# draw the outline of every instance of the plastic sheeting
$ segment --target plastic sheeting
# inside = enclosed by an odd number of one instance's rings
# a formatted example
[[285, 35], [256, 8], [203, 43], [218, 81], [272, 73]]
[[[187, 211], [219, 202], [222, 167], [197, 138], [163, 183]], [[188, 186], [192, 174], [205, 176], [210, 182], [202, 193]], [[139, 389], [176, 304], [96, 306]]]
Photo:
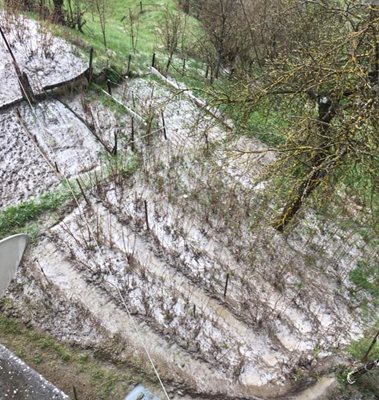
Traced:
[[0, 297], [3, 296], [5, 291], [8, 287], [11, 281], [15, 276], [19, 265], [23, 256], [25, 250], [27, 246], [29, 239], [28, 235], [23, 234], [19, 234], [7, 238], [0, 241]]
[[124, 400], [141, 400], [139, 399], [148, 400], [160, 400], [159, 398], [154, 395], [141, 385], [137, 385], [127, 396]]

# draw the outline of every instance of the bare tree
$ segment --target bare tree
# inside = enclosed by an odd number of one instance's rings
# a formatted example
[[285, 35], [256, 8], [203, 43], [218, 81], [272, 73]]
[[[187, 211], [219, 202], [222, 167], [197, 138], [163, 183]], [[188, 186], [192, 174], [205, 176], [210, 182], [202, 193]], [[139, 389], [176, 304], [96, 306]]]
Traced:
[[177, 50], [181, 40], [183, 33], [184, 23], [184, 19], [181, 13], [176, 10], [173, 10], [166, 6], [163, 16], [163, 25], [162, 23], [163, 39], [164, 45], [169, 54], [168, 59], [166, 66], [166, 72], [168, 71], [171, 65], [174, 55]]
[[[318, 26], [308, 18], [304, 18], [305, 9], [302, 2], [295, 0], [257, 0], [253, 1], [241, 0], [204, 0], [203, 2], [193, 1], [189, 10], [197, 16], [202, 23], [208, 39], [214, 46], [214, 58], [212, 63], [215, 77], [219, 78], [221, 67], [228, 68], [233, 71], [241, 70], [243, 74], [248, 73], [257, 66], [261, 69], [266, 62], [271, 62], [279, 55], [296, 47], [300, 41], [304, 43], [314, 42], [314, 36]], [[183, 2], [181, 6], [185, 9], [187, 4]]]
[[[234, 90], [229, 90], [220, 101], [233, 107], [248, 120], [255, 109], [272, 104], [284, 111], [281, 116], [286, 119], [288, 128], [283, 128], [283, 142], [272, 150], [279, 153], [275, 171], [283, 180], [288, 182], [287, 201], [273, 225], [282, 232], [316, 189], [330, 187], [337, 180], [342, 179], [354, 169], [367, 181], [366, 189], [371, 191], [370, 206], [378, 201], [379, 175], [379, 142], [377, 134], [379, 119], [378, 107], [379, 75], [379, 13], [377, 8], [346, 0], [325, 1], [315, 0], [295, 11], [299, 27], [314, 25], [312, 33], [304, 42], [300, 38], [298, 28], [293, 30], [293, 38], [299, 38], [289, 46], [277, 47], [271, 59], [266, 59], [263, 70], [251, 71], [237, 82]], [[294, 11], [294, 1], [289, 1], [288, 6]]]

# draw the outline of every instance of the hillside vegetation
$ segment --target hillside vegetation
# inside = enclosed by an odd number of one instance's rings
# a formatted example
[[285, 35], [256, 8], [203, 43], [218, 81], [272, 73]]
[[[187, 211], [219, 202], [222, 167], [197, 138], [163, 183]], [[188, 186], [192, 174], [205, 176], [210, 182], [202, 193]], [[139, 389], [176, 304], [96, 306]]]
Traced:
[[[1, 307], [0, 340], [44, 373], [54, 366], [50, 379], [68, 392], [72, 378], [84, 398], [114, 399], [142, 379], [164, 398], [297, 399], [296, 395], [325, 376], [335, 376], [337, 389], [324, 388], [329, 399], [375, 399], [379, 390], [377, 368], [364, 374], [349, 386], [346, 374], [378, 358], [379, 254], [379, 6], [356, 0], [307, 1], [289, 0], [90, 0], [3, 0], [2, 28], [30, 81], [43, 68], [21, 57], [18, 41], [31, 35], [29, 19], [38, 20], [44, 63], [55, 58], [48, 50], [53, 42], [50, 32], [73, 45], [73, 62], [90, 66], [79, 82], [31, 102], [28, 96], [13, 107], [2, 110], [0, 143], [5, 157], [0, 162], [4, 206], [0, 210], [0, 238], [19, 232], [29, 232], [33, 240], [19, 273]], [[83, 385], [67, 371], [79, 371]], [[20, 184], [9, 186], [10, 177], [18, 177]], [[37, 347], [29, 358], [30, 340]], [[30, 179], [36, 170], [40, 178]]]

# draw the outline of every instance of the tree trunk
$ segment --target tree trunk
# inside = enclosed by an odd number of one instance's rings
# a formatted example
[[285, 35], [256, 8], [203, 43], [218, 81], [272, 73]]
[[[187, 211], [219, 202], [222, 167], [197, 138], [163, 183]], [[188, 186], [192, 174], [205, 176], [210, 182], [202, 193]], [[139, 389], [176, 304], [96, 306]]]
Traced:
[[54, 6], [54, 21], [58, 23], [63, 24], [64, 22], [64, 15], [63, 10], [64, 0], [53, 0]]
[[313, 93], [309, 93], [310, 97], [317, 101], [318, 109], [318, 128], [324, 138], [319, 147], [319, 153], [314, 156], [310, 163], [310, 171], [307, 176], [293, 192], [292, 199], [288, 202], [280, 216], [273, 225], [279, 232], [283, 232], [285, 228], [300, 209], [305, 201], [321, 183], [323, 179], [327, 177], [334, 169], [338, 162], [344, 155], [347, 151], [344, 151], [340, 154], [331, 154], [326, 150], [328, 145], [327, 134], [329, 129], [330, 123], [336, 114], [335, 106], [333, 102], [328, 96], [320, 95]]
[[324, 168], [322, 164], [324, 163], [325, 157], [316, 156], [313, 161], [312, 165], [313, 165], [311, 173], [303, 180], [299, 186], [294, 192], [292, 200], [286, 205], [283, 211], [280, 216], [274, 224], [274, 226], [279, 232], [283, 232], [285, 228], [288, 224], [293, 218], [300, 209], [305, 201], [313, 192], [320, 184], [324, 178], [328, 175], [329, 171], [334, 167], [335, 162], [330, 165], [328, 169]]

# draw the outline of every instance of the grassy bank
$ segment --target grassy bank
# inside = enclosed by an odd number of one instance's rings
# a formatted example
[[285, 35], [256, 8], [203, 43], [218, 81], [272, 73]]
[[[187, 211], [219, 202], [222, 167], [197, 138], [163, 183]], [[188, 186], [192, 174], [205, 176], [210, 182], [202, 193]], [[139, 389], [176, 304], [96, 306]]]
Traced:
[[142, 380], [146, 381], [146, 377], [142, 377], [133, 367], [133, 363], [125, 364], [116, 364], [107, 360], [106, 352], [84, 350], [78, 347], [63, 343], [46, 334], [24, 325], [17, 320], [0, 314], [0, 342], [21, 358], [29, 365], [51, 382], [73, 398], [73, 387], [75, 387], [79, 400], [103, 400], [122, 399], [134, 385]]

